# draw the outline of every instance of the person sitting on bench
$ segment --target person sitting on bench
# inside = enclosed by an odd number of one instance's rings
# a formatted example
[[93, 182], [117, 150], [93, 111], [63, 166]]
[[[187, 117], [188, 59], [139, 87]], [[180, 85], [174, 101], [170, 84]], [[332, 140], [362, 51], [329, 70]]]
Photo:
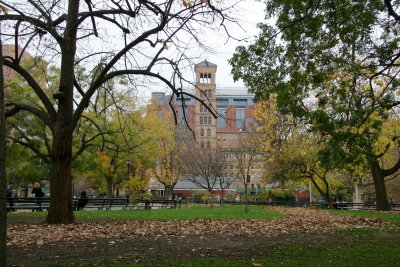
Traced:
[[78, 200], [76, 210], [80, 210], [84, 208], [88, 202], [88, 200], [86, 191], [82, 191], [80, 194], [80, 196]]

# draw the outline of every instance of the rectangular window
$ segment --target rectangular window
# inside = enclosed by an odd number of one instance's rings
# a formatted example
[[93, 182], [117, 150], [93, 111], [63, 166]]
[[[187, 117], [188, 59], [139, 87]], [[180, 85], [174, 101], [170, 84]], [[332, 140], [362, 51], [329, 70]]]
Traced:
[[203, 117], [200, 117], [200, 123], [202, 126], [203, 122]]
[[225, 106], [229, 104], [229, 100], [224, 98], [216, 98], [216, 104], [219, 105]]
[[217, 108], [217, 116], [218, 114], [217, 123], [217, 128], [226, 128], [226, 112], [225, 108]]
[[241, 129], [245, 128], [244, 127], [245, 115], [245, 109], [243, 108], [236, 108], [236, 128]]
[[247, 105], [247, 99], [233, 99], [233, 104], [236, 106], [240, 106]]

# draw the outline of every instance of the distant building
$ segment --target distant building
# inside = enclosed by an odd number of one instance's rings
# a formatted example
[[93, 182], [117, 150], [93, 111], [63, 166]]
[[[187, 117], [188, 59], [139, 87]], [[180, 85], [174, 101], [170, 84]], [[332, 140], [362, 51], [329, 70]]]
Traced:
[[[2, 47], [2, 51], [3, 57], [7, 57], [12, 58], [15, 60], [16, 58], [20, 61], [25, 61], [30, 60], [33, 58], [32, 57], [27, 51], [23, 50], [23, 48], [19, 46], [16, 47], [14, 44], [3, 44]], [[14, 77], [16, 75], [15, 71], [5, 66], [4, 66], [3, 70], [5, 79]]]
[[[197, 149], [211, 149], [217, 146], [222, 147], [228, 160], [227, 167], [233, 174], [236, 167], [233, 151], [237, 148], [240, 138], [247, 133], [254, 132], [254, 113], [256, 105], [254, 95], [248, 94], [246, 88], [238, 88], [216, 87], [216, 79], [217, 65], [205, 60], [194, 66], [195, 70], [196, 78], [195, 86], [184, 91], [189, 93], [204, 101], [205, 105], [191, 96], [183, 95], [173, 98], [173, 104], [175, 108], [178, 121], [178, 127], [189, 127], [195, 132], [197, 143]], [[171, 119], [170, 96], [162, 92], [154, 92], [152, 95], [152, 102], [158, 104], [162, 117], [166, 119]], [[261, 179], [264, 168], [259, 163], [252, 167], [249, 188], [252, 193], [260, 191], [262, 182]], [[239, 183], [235, 183], [234, 187], [239, 191], [244, 186]], [[213, 110], [218, 115], [217, 119], [214, 118], [209, 110]], [[152, 188], [158, 187], [151, 184]]]

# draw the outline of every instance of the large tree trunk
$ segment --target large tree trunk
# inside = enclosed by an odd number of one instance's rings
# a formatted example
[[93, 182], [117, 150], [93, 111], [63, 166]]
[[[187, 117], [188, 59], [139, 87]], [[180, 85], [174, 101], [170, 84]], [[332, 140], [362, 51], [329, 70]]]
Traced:
[[111, 176], [106, 175], [105, 178], [106, 178], [107, 188], [107, 196], [108, 198], [112, 198], [113, 196], [113, 177]]
[[387, 196], [386, 186], [385, 184], [384, 177], [385, 179], [384, 174], [382, 170], [379, 165], [379, 163], [375, 158], [372, 163], [370, 169], [373, 178], [375, 190], [376, 200], [376, 209], [382, 211], [387, 211], [391, 209]]
[[6, 199], [6, 193], [4, 189], [6, 187], [5, 158], [6, 160], [5, 141], [5, 121], [4, 98], [4, 83], [2, 57], [2, 52], [1, 31], [0, 33], [0, 267], [6, 266], [6, 244], [7, 222]]
[[54, 139], [52, 157], [52, 168], [51, 172], [52, 174], [50, 186], [51, 192], [51, 200], [49, 212], [47, 218], [47, 223], [52, 224], [68, 224], [74, 222], [74, 217], [72, 203], [72, 178], [71, 171], [72, 149], [72, 136], [65, 135], [56, 133]]
[[168, 185], [164, 184], [165, 189], [164, 194], [164, 198], [166, 199], [170, 199], [172, 197], [174, 185]]
[[68, 1], [68, 14], [61, 48], [62, 50], [59, 91], [61, 95], [58, 99], [58, 108], [57, 115], [53, 132], [53, 143], [51, 157], [52, 166], [51, 189], [51, 198], [50, 209], [47, 218], [47, 223], [54, 224], [68, 224], [74, 222], [74, 218], [72, 204], [72, 178], [71, 173], [72, 151], [72, 139], [74, 128], [72, 124], [73, 108], [74, 86], [75, 74], [74, 76], [77, 35], [77, 26], [79, 7], [79, 0]]
[[324, 174], [324, 179], [321, 178], [325, 185], [325, 193], [324, 191], [325, 200], [327, 204], [327, 208], [332, 209], [333, 209], [333, 203], [332, 199], [330, 195], [330, 189], [329, 184], [326, 179], [326, 177]]
[[329, 190], [325, 195], [325, 200], [327, 204], [327, 208], [332, 209], [333, 209], [333, 202], [331, 197], [329, 193]]
[[321, 195], [322, 196], [324, 196], [328, 208], [333, 208], [333, 202], [330, 195], [330, 188], [328, 182], [324, 179], [321, 178], [325, 185], [325, 190], [322, 190], [322, 189], [317, 183], [315, 180], [315, 179], [312, 175], [308, 177], [311, 181], [317, 190]]

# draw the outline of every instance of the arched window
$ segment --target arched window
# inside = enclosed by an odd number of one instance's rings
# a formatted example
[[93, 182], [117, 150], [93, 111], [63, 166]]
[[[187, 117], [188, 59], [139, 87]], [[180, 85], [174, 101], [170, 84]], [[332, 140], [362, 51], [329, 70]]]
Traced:
[[205, 84], [211, 84], [211, 77], [212, 79], [211, 73], [200, 73], [200, 83]]
[[207, 136], [209, 136], [210, 138], [211, 134], [211, 129], [207, 129]]
[[203, 127], [200, 131], [200, 136], [204, 136], [204, 130]]

